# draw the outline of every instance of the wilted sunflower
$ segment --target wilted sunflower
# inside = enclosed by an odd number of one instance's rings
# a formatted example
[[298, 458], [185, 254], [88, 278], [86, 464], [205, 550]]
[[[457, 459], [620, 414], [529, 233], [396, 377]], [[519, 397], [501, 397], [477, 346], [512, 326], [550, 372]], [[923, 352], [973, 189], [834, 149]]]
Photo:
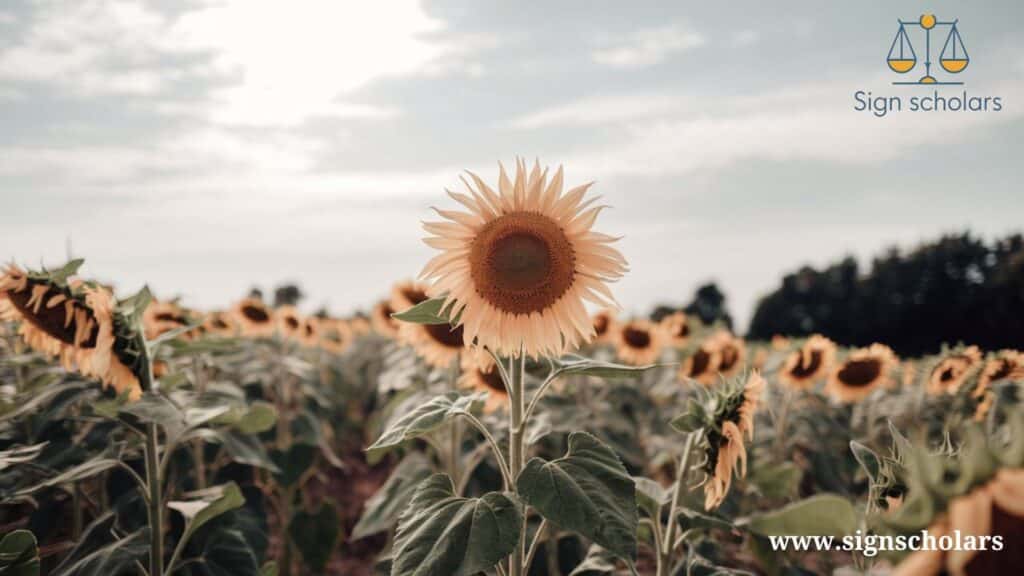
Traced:
[[946, 514], [928, 528], [928, 533], [936, 538], [959, 533], [958, 540], [973, 537], [975, 543], [983, 536], [999, 536], [1005, 543], [1001, 550], [987, 545], [985, 550], [971, 549], [981, 547], [964, 545], [958, 550], [922, 550], [911, 553], [892, 571], [892, 576], [937, 576], [947, 574], [953, 576], [999, 575], [1019, 573], [1020, 566], [1024, 566], [1024, 548], [1019, 545], [1019, 539], [1024, 530], [1024, 469], [1004, 469], [998, 471], [992, 480], [951, 501]]
[[277, 326], [276, 327], [278, 333], [284, 338], [289, 339], [300, 340], [303, 318], [295, 306], [285, 305], [277, 308], [274, 314]]
[[466, 346], [475, 342], [506, 355], [557, 355], [594, 338], [594, 329], [584, 306], [585, 300], [602, 307], [619, 308], [606, 283], [619, 279], [627, 268], [624, 257], [610, 245], [617, 239], [591, 230], [603, 206], [590, 206], [596, 199], [584, 200], [589, 183], [562, 194], [563, 173], [560, 167], [549, 182], [537, 163], [528, 176], [524, 162], [518, 161], [514, 183], [501, 167], [498, 194], [473, 173], [469, 173], [477, 189], [466, 183], [469, 195], [449, 192], [468, 212], [437, 210], [447, 221], [426, 223], [424, 227], [431, 235], [424, 242], [442, 251], [425, 266], [421, 277], [433, 283], [429, 290], [431, 296], [446, 296], [445, 306], [451, 305], [452, 317], [458, 317]]
[[464, 388], [468, 388], [478, 391], [486, 391], [488, 394], [484, 409], [488, 413], [496, 411], [507, 406], [508, 394], [501, 376], [500, 372], [492, 358], [487, 354], [468, 352], [461, 357], [462, 373], [459, 380], [459, 385]]
[[617, 329], [616, 322], [616, 317], [614, 311], [608, 309], [599, 311], [591, 317], [591, 321], [595, 336], [593, 340], [594, 343], [601, 343], [613, 341], [613, 335]]
[[790, 353], [779, 373], [779, 380], [793, 388], [806, 390], [827, 373], [834, 359], [836, 347], [832, 341], [820, 335], [813, 335], [805, 342], [801, 348]]
[[320, 338], [319, 345], [326, 350], [336, 354], [340, 354], [346, 351], [352, 344], [354, 336], [347, 321], [340, 319], [325, 318], [320, 320], [319, 324], [320, 332]]
[[396, 338], [398, 334], [399, 323], [391, 315], [396, 312], [392, 307], [388, 300], [380, 300], [374, 307], [371, 314], [371, 322], [374, 329], [379, 334], [392, 338]]
[[238, 302], [232, 309], [232, 314], [240, 327], [242, 335], [249, 337], [268, 337], [274, 333], [276, 323], [273, 310], [264, 304], [261, 299], [249, 297]]
[[[153, 340], [163, 334], [188, 325], [189, 321], [187, 313], [179, 306], [172, 302], [159, 302], [154, 300], [147, 308], [143, 316], [143, 323], [147, 340]], [[184, 338], [190, 337], [187, 333], [180, 335]]]
[[754, 417], [766, 383], [757, 371], [753, 371], [742, 388], [736, 393], [725, 396], [721, 411], [716, 414], [716, 426], [708, 430], [705, 470], [708, 477], [704, 485], [705, 495], [705, 510], [711, 510], [719, 506], [728, 493], [734, 472], [741, 478], [746, 474], [746, 454], [744, 436], [753, 441]]
[[625, 363], [638, 366], [654, 363], [659, 357], [664, 347], [665, 337], [659, 326], [647, 320], [635, 319], [618, 326], [613, 336], [617, 355]]
[[[60, 272], [26, 272], [11, 264], [0, 277], [0, 319], [20, 323], [18, 332], [28, 346], [40, 352], [59, 357], [63, 366], [69, 370], [77, 369], [87, 376], [102, 377], [108, 370], [114, 341], [112, 315], [114, 303], [110, 293], [98, 286], [78, 284], [78, 289], [73, 289]], [[74, 268], [63, 272], [73, 273], [78, 264], [72, 264]]]
[[660, 325], [668, 340], [668, 345], [673, 346], [683, 346], [689, 341], [690, 333], [690, 326], [686, 314], [682, 312], [676, 312], [665, 317], [660, 321]]
[[898, 364], [898, 360], [892, 350], [887, 346], [875, 343], [869, 347], [855, 350], [841, 363], [833, 369], [827, 385], [828, 391], [836, 398], [843, 402], [853, 402], [861, 400], [870, 394], [875, 388], [888, 385], [890, 381], [890, 373]]
[[981, 364], [982, 356], [980, 351], [975, 345], [965, 348], [956, 350], [951, 352], [938, 361], [929, 374], [927, 385], [927, 392], [934, 395], [956, 393], [968, 375]]
[[215, 311], [205, 315], [200, 330], [205, 334], [215, 336], [234, 336], [238, 331], [238, 325], [236, 320], [231, 314]]

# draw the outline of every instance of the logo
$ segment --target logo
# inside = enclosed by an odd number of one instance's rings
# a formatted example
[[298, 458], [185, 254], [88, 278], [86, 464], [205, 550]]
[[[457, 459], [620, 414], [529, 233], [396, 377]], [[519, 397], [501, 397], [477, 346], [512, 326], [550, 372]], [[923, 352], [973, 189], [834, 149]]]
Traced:
[[[968, 67], [970, 59], [958, 29], [958, 20], [948, 21], [938, 21], [934, 14], [922, 14], [917, 21], [898, 20], [899, 28], [888, 53], [887, 62], [890, 69], [899, 74], [908, 74], [918, 66], [918, 57], [914, 45], [916, 41], [919, 50], [923, 44], [924, 64], [924, 75], [915, 81], [895, 81], [893, 85], [962, 85], [963, 82], [944, 79], [941, 74], [939, 79], [932, 75], [933, 30], [939, 36], [946, 34], [939, 55], [939, 63], [942, 69], [949, 74], [958, 74]], [[912, 43], [908, 29], [912, 31], [914, 39]]]

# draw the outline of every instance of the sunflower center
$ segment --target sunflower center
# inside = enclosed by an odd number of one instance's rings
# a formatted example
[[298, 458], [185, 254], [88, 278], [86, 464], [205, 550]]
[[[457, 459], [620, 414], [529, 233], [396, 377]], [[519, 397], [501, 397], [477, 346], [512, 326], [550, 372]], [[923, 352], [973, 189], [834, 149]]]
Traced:
[[821, 365], [822, 361], [822, 351], [814, 349], [809, 352], [805, 363], [805, 356], [797, 352], [799, 360], [790, 372], [793, 377], [800, 378], [807, 378], [815, 374]]
[[447, 324], [430, 324], [422, 326], [434, 341], [443, 346], [451, 348], [463, 348], [463, 328], [461, 325], [454, 328]]
[[607, 332], [609, 325], [609, 319], [604, 316], [599, 316], [594, 320], [593, 324], [595, 332], [598, 336], [602, 336]]
[[732, 345], [727, 345], [722, 348], [721, 353], [722, 360], [720, 366], [721, 371], [726, 372], [734, 366], [739, 359], [739, 352], [738, 348]]
[[255, 323], [261, 323], [268, 322], [270, 318], [268, 313], [264, 309], [253, 306], [243, 306], [242, 311], [243, 315], [249, 320]]
[[646, 330], [635, 328], [625, 328], [623, 331], [623, 339], [626, 344], [633, 348], [643, 349], [649, 346], [651, 342], [651, 334]]
[[290, 330], [294, 330], [298, 328], [299, 322], [297, 318], [289, 316], [285, 318], [285, 324]]
[[404, 288], [402, 291], [402, 295], [410, 302], [415, 305], [427, 300], [429, 296], [424, 291], [414, 288]]
[[[72, 315], [71, 321], [66, 324], [66, 301], [51, 307], [46, 306], [47, 300], [62, 293], [57, 288], [48, 287], [47, 292], [41, 297], [42, 302], [37, 313], [33, 311], [35, 305], [29, 305], [34, 283], [30, 281], [26, 289], [18, 292], [8, 292], [8, 298], [24, 319], [38, 329], [55, 339], [72, 346], [76, 345], [75, 339], [79, 317], [77, 311], [83, 309], [77, 302], [73, 303], [76, 313]], [[83, 348], [95, 348], [99, 329], [98, 325], [94, 322], [89, 334], [76, 346]], [[86, 308], [88, 318], [93, 319], [92, 313]]]
[[870, 358], [859, 360], [851, 360], [841, 369], [837, 375], [840, 381], [848, 386], [857, 387], [861, 387], [866, 386], [874, 382], [881, 375], [881, 363], [876, 359]]
[[996, 368], [992, 372], [990, 379], [993, 381], [997, 381], [1009, 376], [1014, 369], [1014, 364], [1010, 361], [1006, 359], [1000, 359]]
[[692, 357], [692, 361], [690, 365], [690, 369], [689, 376], [695, 377], [704, 373], [709, 366], [711, 358], [710, 354], [705, 349], [699, 349]]
[[470, 255], [470, 272], [478, 294], [495, 308], [514, 314], [528, 314], [545, 310], [557, 302], [572, 285], [575, 275], [575, 259], [572, 245], [558, 224], [548, 217], [533, 212], [513, 212], [499, 217], [483, 226], [471, 244]]

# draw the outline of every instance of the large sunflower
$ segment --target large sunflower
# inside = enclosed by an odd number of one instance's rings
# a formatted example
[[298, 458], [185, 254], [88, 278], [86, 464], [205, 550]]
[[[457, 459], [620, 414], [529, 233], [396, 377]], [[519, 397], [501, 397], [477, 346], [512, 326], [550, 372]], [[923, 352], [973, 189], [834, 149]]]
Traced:
[[231, 313], [240, 327], [242, 335], [249, 337], [268, 337], [274, 333], [275, 325], [274, 311], [257, 298], [249, 297], [238, 302], [233, 308]]
[[983, 356], [976, 345], [952, 351], [938, 361], [929, 374], [927, 385], [927, 392], [935, 395], [956, 393], [972, 370], [979, 367]]
[[635, 319], [620, 325], [613, 335], [618, 357], [625, 363], [633, 365], [646, 365], [657, 361], [664, 347], [665, 337], [659, 326], [642, 319]]
[[820, 335], [813, 335], [805, 342], [801, 348], [790, 353], [779, 373], [779, 380], [795, 389], [808, 389], [820, 378], [827, 373], [834, 359], [836, 347], [832, 341]]
[[746, 454], [744, 436], [753, 441], [754, 419], [766, 382], [757, 371], [750, 374], [740, 394], [727, 399], [725, 409], [718, 417], [717, 426], [709, 430], [708, 439], [707, 461], [704, 467], [708, 477], [704, 485], [705, 495], [705, 510], [711, 510], [719, 506], [728, 493], [734, 473], [742, 478], [746, 473]]
[[674, 346], [683, 346], [689, 341], [690, 333], [690, 326], [686, 314], [682, 312], [676, 312], [663, 318], [660, 322], [663, 331], [667, 336], [669, 345]]
[[421, 276], [432, 283], [429, 291], [432, 296], [443, 296], [462, 328], [465, 345], [478, 344], [508, 355], [517, 355], [522, 351], [531, 356], [560, 354], [594, 338], [594, 329], [584, 306], [585, 300], [602, 307], [619, 308], [606, 283], [619, 279], [627, 268], [624, 257], [610, 245], [617, 239], [591, 230], [603, 206], [590, 206], [597, 199], [584, 200], [589, 184], [562, 193], [563, 173], [560, 167], [549, 182], [537, 163], [528, 175], [524, 162], [518, 161], [514, 183], [501, 167], [497, 194], [473, 173], [469, 173], [477, 188], [466, 183], [469, 195], [449, 192], [468, 212], [437, 210], [448, 221], [425, 223], [425, 228], [431, 235], [424, 242], [442, 252], [426, 264]]
[[488, 413], [496, 411], [507, 406], [508, 392], [501, 377], [500, 372], [490, 355], [478, 353], [465, 353], [461, 359], [462, 373], [459, 380], [460, 387], [470, 388], [476, 391], [487, 391], [488, 395], [484, 409]]
[[898, 365], [898, 360], [892, 350], [887, 346], [875, 343], [868, 347], [853, 351], [846, 359], [832, 370], [827, 386], [828, 390], [834, 397], [843, 402], [855, 402], [867, 397], [876, 387], [887, 386], [890, 382], [892, 370]]
[[77, 369], [87, 376], [101, 377], [108, 372], [114, 340], [112, 316], [114, 305], [112, 296], [103, 288], [93, 285], [77, 284], [77, 288], [47, 272], [39, 273], [26, 272], [11, 264], [0, 277], [0, 319], [20, 323], [18, 332], [26, 343], [35, 350], [60, 358], [62, 365], [69, 370]]

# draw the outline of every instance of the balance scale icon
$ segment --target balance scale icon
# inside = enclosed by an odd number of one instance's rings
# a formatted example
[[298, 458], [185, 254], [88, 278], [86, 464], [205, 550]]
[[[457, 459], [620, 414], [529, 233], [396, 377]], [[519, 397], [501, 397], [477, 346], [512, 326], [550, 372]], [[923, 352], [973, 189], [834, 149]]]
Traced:
[[892, 82], [896, 85], [962, 85], [964, 82], [946, 81], [938, 81], [931, 73], [931, 32], [938, 26], [949, 26], [949, 31], [940, 54], [939, 64], [947, 73], [958, 74], [968, 66], [970, 59], [957, 28], [958, 20], [948, 21], [937, 21], [933, 14], [922, 14], [917, 21], [907, 21], [899, 20], [899, 28], [891, 46], [887, 59], [888, 66], [895, 72], [903, 74], [910, 72], [917, 64], [917, 56], [906, 29], [909, 26], [917, 26], [924, 30], [926, 43], [925, 56], [925, 75], [916, 81]]

